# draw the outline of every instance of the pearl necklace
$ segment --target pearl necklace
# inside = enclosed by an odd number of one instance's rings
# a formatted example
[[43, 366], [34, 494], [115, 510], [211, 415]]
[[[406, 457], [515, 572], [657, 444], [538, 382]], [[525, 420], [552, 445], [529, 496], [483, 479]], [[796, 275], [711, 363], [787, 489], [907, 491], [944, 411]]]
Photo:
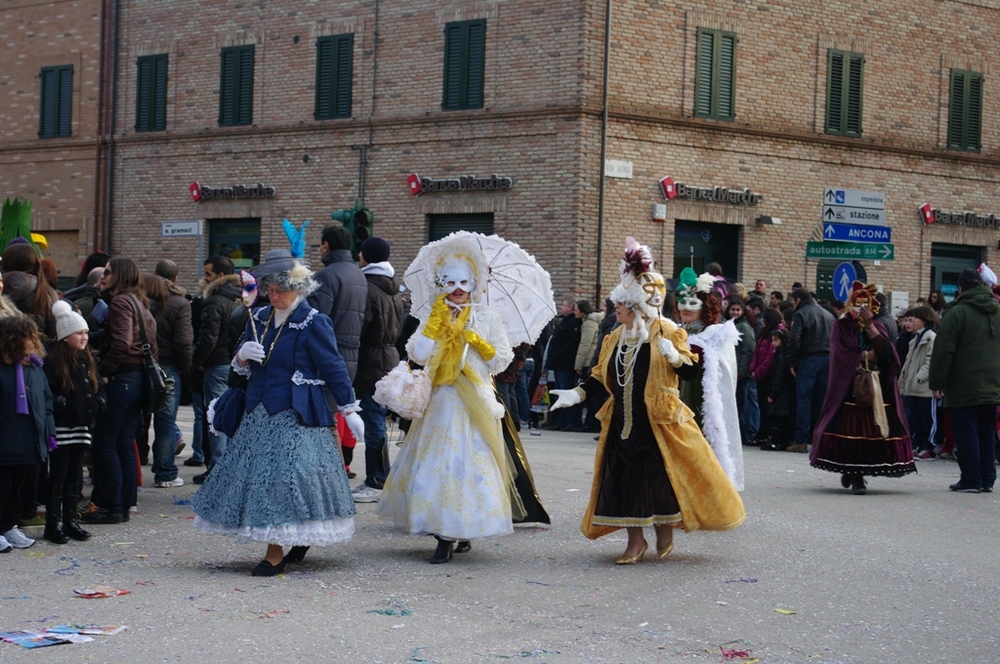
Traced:
[[637, 336], [631, 340], [627, 339], [627, 334], [623, 333], [619, 340], [617, 350], [617, 360], [615, 364], [616, 377], [618, 385], [624, 388], [632, 379], [634, 368], [638, 354], [638, 348], [642, 340]]

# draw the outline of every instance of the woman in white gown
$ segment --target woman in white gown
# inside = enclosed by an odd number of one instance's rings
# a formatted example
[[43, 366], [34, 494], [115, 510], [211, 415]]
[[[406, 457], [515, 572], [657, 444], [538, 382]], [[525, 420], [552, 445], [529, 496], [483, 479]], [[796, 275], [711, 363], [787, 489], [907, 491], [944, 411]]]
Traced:
[[460, 238], [442, 245], [435, 259], [435, 279], [439, 292], [430, 314], [406, 345], [411, 362], [425, 365], [433, 388], [424, 416], [414, 420], [386, 481], [379, 505], [379, 515], [412, 535], [433, 534], [439, 542], [430, 563], [448, 563], [454, 551], [465, 552], [471, 548], [469, 540], [513, 532], [511, 502], [513, 479], [501, 430], [504, 408], [494, 397], [491, 376], [504, 370], [514, 356], [499, 317], [480, 303], [489, 271], [483, 254], [473, 243]]

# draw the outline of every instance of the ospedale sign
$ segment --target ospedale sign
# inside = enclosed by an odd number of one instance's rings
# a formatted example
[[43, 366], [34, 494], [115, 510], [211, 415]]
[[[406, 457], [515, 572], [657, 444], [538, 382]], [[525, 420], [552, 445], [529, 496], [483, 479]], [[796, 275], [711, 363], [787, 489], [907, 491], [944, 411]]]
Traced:
[[276, 197], [276, 187], [259, 183], [255, 185], [244, 185], [236, 184], [224, 187], [215, 187], [194, 182], [189, 187], [189, 191], [194, 202], [209, 200], [272, 198]]

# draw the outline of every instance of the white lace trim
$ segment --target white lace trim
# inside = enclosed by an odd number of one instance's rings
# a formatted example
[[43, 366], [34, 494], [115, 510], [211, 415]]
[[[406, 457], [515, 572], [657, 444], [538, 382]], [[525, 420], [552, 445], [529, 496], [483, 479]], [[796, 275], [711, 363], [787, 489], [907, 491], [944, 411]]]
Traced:
[[291, 379], [294, 384], [299, 385], [326, 385], [325, 381], [321, 379], [309, 379], [305, 378], [301, 371], [295, 371], [293, 374]]
[[311, 322], [314, 316], [319, 313], [316, 309], [312, 308], [309, 313], [306, 317], [302, 322], [298, 323], [289, 322], [288, 326], [294, 329], [302, 329], [308, 326]]
[[360, 406], [360, 400], [357, 400], [352, 403], [345, 404], [339, 407], [339, 412], [343, 415], [347, 415], [353, 413], [359, 412], [362, 410]]
[[195, 527], [208, 533], [234, 537], [241, 540], [248, 540], [283, 546], [325, 546], [350, 540], [354, 533], [355, 526], [353, 517], [273, 526], [231, 528], [196, 516], [193, 523]]
[[251, 373], [251, 368], [249, 363], [244, 366], [239, 363], [237, 358], [235, 356], [231, 362], [231, 366], [233, 371], [239, 375], [245, 376], [249, 376]]
[[206, 416], [210, 433], [216, 435], [226, 435], [214, 428], [213, 424], [215, 416], [215, 406], [219, 399], [217, 396], [216, 398], [211, 400], [207, 409]]

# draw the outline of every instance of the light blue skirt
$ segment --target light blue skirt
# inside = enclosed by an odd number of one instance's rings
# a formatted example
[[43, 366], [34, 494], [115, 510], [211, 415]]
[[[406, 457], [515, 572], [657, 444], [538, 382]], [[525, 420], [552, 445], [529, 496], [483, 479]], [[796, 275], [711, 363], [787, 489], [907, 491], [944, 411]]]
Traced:
[[212, 533], [284, 546], [322, 546], [349, 540], [353, 534], [355, 508], [342, 458], [330, 430], [325, 427], [305, 427], [296, 412], [290, 409], [271, 416], [262, 404], [246, 415], [224, 453], [193, 498], [192, 505], [196, 514], [195, 527]]

